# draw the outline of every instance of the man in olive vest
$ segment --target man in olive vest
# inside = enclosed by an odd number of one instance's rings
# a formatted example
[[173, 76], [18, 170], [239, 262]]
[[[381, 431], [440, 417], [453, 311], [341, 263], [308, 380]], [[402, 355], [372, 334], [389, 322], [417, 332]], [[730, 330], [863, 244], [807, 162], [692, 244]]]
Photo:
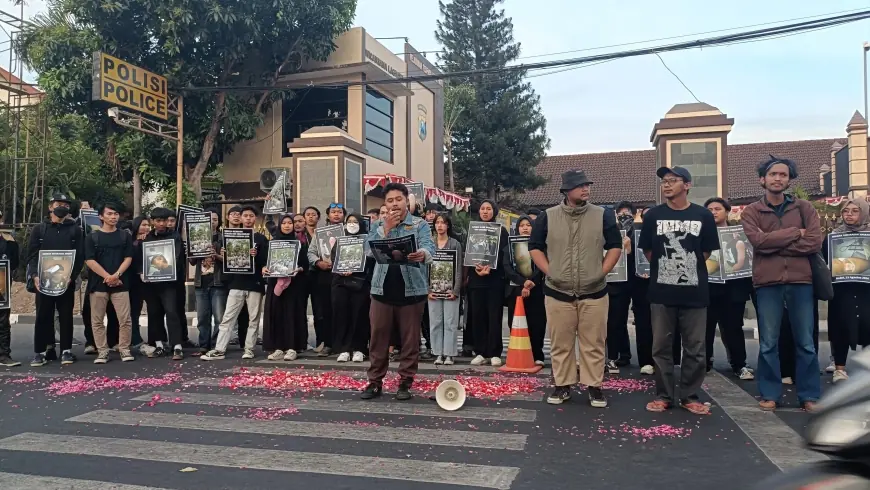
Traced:
[[580, 383], [587, 386], [591, 406], [600, 408], [607, 407], [607, 402], [601, 390], [605, 366], [605, 352], [608, 299], [606, 287], [606, 275], [614, 268], [621, 254], [622, 238], [613, 212], [589, 203], [591, 182], [581, 170], [571, 170], [562, 174], [561, 192], [565, 198], [562, 204], [549, 208], [536, 219], [528, 246], [533, 260], [539, 269], [547, 276], [544, 284], [545, 304], [550, 332], [552, 368], [556, 386], [554, 393], [546, 400], [551, 404], [559, 404], [570, 399], [570, 387], [578, 382], [575, 354], [575, 344], [578, 337], [580, 346]]

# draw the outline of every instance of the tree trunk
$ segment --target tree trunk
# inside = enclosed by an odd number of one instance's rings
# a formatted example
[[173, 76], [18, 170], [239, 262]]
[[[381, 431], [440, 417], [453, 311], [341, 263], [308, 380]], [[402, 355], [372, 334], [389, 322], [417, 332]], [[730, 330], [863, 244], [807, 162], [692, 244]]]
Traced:
[[201, 180], [207, 168], [208, 163], [215, 147], [215, 142], [221, 127], [221, 121], [224, 116], [224, 110], [226, 99], [226, 92], [218, 92], [214, 112], [211, 119], [209, 130], [204, 139], [198, 160], [194, 168], [188, 174], [188, 182], [195, 194], [197, 200], [201, 200], [202, 196], [202, 189]]
[[455, 193], [455, 186], [454, 171], [453, 162], [452, 147], [452, 143], [450, 139], [450, 135], [445, 135], [447, 143], [447, 154], [448, 168], [450, 191]]
[[[133, 205], [133, 214], [135, 218], [141, 215], [142, 203], [142, 184], [141, 177], [138, 165], [132, 165]], [[137, 233], [135, 229], [133, 233]]]

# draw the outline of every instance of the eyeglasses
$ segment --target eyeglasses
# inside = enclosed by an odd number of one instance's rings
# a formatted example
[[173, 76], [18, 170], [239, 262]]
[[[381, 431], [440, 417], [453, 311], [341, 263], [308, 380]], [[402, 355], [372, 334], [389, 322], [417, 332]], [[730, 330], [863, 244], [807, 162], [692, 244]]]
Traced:
[[671, 186], [684, 181], [681, 179], [662, 179], [661, 181], [661, 185], [664, 186]]

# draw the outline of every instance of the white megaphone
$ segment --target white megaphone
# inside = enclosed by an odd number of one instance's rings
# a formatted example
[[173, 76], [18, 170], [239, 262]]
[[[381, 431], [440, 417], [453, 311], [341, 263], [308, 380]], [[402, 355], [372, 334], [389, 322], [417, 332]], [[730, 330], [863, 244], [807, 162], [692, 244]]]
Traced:
[[435, 397], [436, 401], [441, 408], [448, 411], [453, 411], [457, 410], [463, 406], [466, 399], [465, 387], [455, 380], [446, 380], [439, 384], [436, 390]]

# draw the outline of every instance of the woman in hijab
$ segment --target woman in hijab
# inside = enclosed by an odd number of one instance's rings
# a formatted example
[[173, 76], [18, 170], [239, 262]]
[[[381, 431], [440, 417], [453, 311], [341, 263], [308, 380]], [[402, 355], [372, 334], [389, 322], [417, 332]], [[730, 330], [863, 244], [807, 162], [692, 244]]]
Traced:
[[[365, 271], [352, 273], [333, 273], [333, 277], [331, 294], [333, 315], [333, 347], [335, 352], [339, 352], [337, 362], [363, 362], [370, 337], [369, 309], [370, 305], [370, 288], [375, 262], [371, 256], [365, 256]], [[362, 225], [363, 221], [361, 215], [352, 212], [345, 220], [345, 236], [365, 235]], [[336, 263], [336, 247], [332, 248], [332, 262]]]
[[[543, 350], [547, 322], [543, 291], [543, 274], [534, 265], [529, 255], [527, 246], [514, 248], [513, 253], [505, 253], [502, 262], [507, 279], [508, 317], [508, 325], [512, 326], [517, 297], [522, 297], [526, 316], [533, 357], [537, 365], [543, 366], [545, 360]], [[514, 232], [516, 236], [530, 236], [534, 224], [529, 216], [524, 215], [518, 218]]]
[[[829, 335], [835, 368], [832, 381], [836, 383], [849, 378], [845, 368], [849, 348], [855, 350], [859, 345], [865, 349], [870, 343], [870, 283], [862, 282], [835, 282], [833, 286], [834, 290], [834, 297], [829, 303]], [[845, 201], [841, 212], [842, 224], [832, 231], [832, 261], [831, 268], [834, 276], [847, 274], [866, 275], [870, 265], [870, 238], [858, 237], [849, 237], [849, 235], [861, 232], [870, 232], [870, 203], [864, 199], [850, 199]], [[828, 257], [829, 240], [824, 240], [823, 245], [823, 256]]]
[[[474, 352], [478, 355], [471, 361], [471, 365], [483, 365], [488, 359], [492, 366], [502, 366], [501, 356], [503, 351], [502, 334], [502, 325], [505, 281], [504, 268], [498, 265], [502, 263], [508, 243], [508, 234], [503, 225], [500, 229], [500, 235], [495, 266], [478, 266], [468, 268], [468, 285], [473, 327]], [[480, 221], [494, 223], [498, 214], [498, 207], [492, 200], [483, 200], [479, 209]]]
[[[300, 240], [294, 225], [294, 216], [288, 213], [281, 216], [278, 225], [272, 234], [272, 241], [300, 241], [297, 268], [288, 277], [268, 278], [263, 319], [263, 350], [270, 353], [267, 359], [291, 361], [296, 359], [299, 351], [304, 350], [307, 343], [307, 307], [299, 298], [305, 298], [305, 288], [303, 271], [308, 269], [307, 248], [307, 241]], [[269, 267], [263, 267], [264, 278], [269, 275]]]

